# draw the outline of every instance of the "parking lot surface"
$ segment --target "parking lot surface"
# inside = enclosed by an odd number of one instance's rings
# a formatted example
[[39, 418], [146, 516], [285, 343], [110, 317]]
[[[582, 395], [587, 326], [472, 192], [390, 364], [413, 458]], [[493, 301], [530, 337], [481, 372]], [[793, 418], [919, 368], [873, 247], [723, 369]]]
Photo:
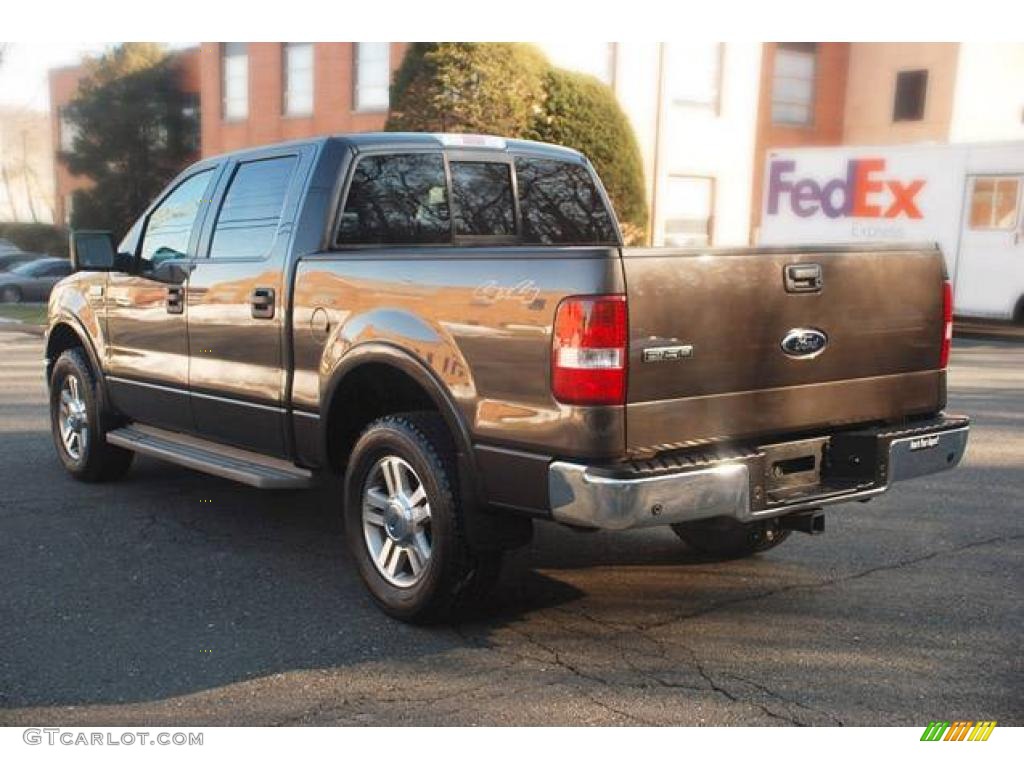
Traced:
[[80, 485], [64, 474], [52, 450], [42, 378], [40, 338], [0, 329], [0, 725], [442, 725], [495, 724], [926, 725], [929, 720], [988, 719], [1024, 726], [1024, 519], [1024, 343], [957, 340], [952, 358], [949, 411], [969, 413], [975, 421], [967, 457], [960, 470], [903, 484], [879, 500], [831, 510], [824, 536], [796, 535], [776, 550], [748, 560], [715, 563], [691, 553], [667, 528], [619, 534], [582, 534], [540, 523], [532, 547], [511, 554], [500, 586], [486, 608], [456, 627], [416, 628], [387, 619], [372, 605], [341, 545], [337, 503], [330, 491], [266, 493], [155, 461], [140, 459], [126, 480], [110, 485]]

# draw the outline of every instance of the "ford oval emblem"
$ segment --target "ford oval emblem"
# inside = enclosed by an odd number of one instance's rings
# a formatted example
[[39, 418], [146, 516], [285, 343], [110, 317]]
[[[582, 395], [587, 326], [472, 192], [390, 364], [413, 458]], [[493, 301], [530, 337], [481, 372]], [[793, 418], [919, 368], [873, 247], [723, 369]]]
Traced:
[[816, 357], [824, 351], [828, 343], [828, 336], [820, 330], [807, 328], [797, 328], [789, 330], [780, 343], [784, 353], [791, 357], [802, 359], [808, 359]]

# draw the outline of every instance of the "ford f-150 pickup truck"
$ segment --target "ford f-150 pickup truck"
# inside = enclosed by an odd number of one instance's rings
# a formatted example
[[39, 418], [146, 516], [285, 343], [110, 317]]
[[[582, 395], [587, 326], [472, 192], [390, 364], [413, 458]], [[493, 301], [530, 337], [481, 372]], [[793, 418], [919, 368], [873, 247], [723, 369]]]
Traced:
[[625, 248], [606, 193], [586, 157], [566, 148], [496, 137], [391, 133], [336, 136], [248, 150], [198, 162], [175, 179], [115, 247], [108, 232], [72, 233], [73, 274], [52, 293], [45, 353], [53, 436], [59, 459], [73, 476], [85, 481], [116, 480], [141, 453], [266, 489], [301, 488], [337, 476], [347, 545], [370, 592], [387, 613], [414, 622], [449, 616], [495, 581], [503, 551], [529, 541], [534, 519], [590, 530], [669, 525], [688, 545], [716, 556], [745, 556], [776, 546], [793, 531], [822, 531], [824, 505], [869, 500], [901, 480], [952, 468], [965, 454], [969, 419], [944, 414], [952, 300], [940, 253], [931, 245], [742, 248]]

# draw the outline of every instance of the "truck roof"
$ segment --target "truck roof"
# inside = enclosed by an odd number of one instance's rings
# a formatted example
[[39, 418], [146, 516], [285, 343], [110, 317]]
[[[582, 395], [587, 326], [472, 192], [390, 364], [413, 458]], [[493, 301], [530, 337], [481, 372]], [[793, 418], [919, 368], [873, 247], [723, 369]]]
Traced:
[[418, 132], [368, 132], [360, 133], [327, 135], [239, 149], [203, 159], [208, 162], [275, 148], [331, 142], [337, 142], [361, 151], [410, 148], [460, 149], [476, 149], [511, 152], [528, 152], [571, 162], [583, 162], [584, 156], [578, 151], [567, 147], [535, 141], [477, 134], [453, 134]]

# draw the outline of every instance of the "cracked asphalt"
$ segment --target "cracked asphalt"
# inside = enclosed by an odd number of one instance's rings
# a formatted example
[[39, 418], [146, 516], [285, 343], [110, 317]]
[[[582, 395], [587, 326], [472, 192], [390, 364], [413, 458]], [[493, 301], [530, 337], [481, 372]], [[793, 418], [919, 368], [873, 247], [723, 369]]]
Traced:
[[950, 377], [950, 409], [975, 418], [969, 454], [959, 471], [910, 482], [868, 505], [854, 504], [829, 512], [825, 536], [795, 535], [780, 548], [749, 560], [717, 563], [692, 554], [668, 530], [583, 535], [542, 523], [531, 547], [511, 554], [500, 586], [483, 611], [456, 627], [414, 628], [389, 620], [372, 606], [340, 544], [338, 514], [330, 491], [268, 494], [151, 460], [140, 460], [124, 482], [103, 486], [77, 484], [60, 470], [48, 434], [38, 338], [4, 330], [0, 342], [0, 725], [448, 725], [495, 724], [922, 725], [933, 719], [988, 719], [1024, 726], [1024, 678], [1021, 659], [1024, 610], [1024, 343], [957, 340]]

